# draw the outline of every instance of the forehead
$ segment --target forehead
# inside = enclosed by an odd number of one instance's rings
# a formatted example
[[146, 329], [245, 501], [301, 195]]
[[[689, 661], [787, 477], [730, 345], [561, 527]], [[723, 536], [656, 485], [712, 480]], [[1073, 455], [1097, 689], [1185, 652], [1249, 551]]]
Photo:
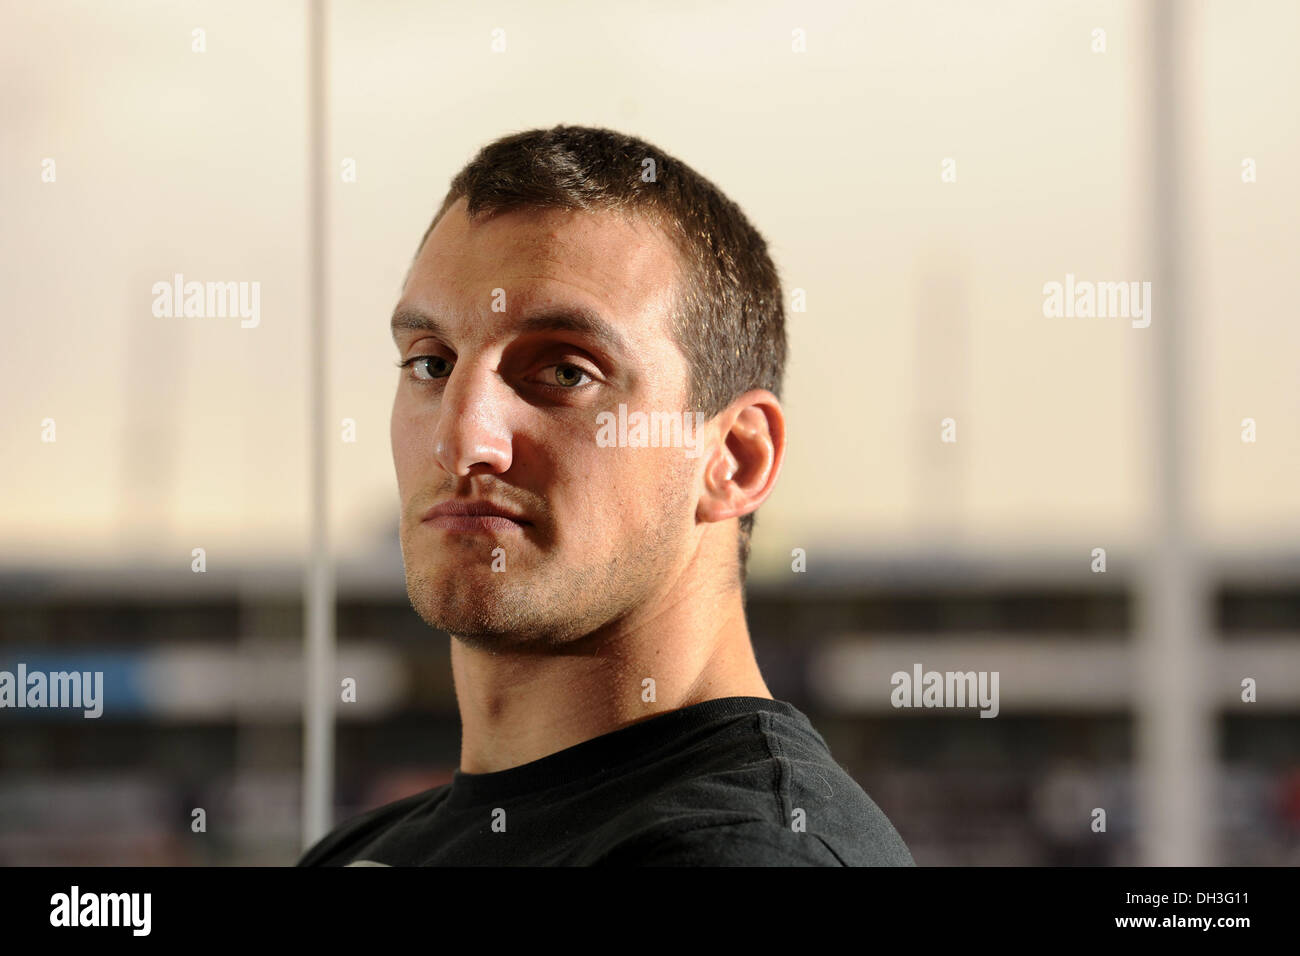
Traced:
[[[678, 261], [670, 241], [654, 224], [613, 212], [538, 208], [517, 209], [475, 222], [469, 220], [465, 198], [451, 206], [423, 245], [406, 282], [399, 307], [445, 315], [454, 327], [467, 319], [480, 327], [484, 319], [505, 324], [527, 311], [554, 306], [577, 306], [601, 315], [631, 337], [663, 336], [665, 319], [679, 278]], [[495, 289], [504, 289], [506, 312], [493, 312]]]

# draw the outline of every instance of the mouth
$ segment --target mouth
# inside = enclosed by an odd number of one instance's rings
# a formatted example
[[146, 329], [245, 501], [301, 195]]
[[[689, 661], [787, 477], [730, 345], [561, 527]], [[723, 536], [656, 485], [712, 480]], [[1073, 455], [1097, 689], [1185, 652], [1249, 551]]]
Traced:
[[435, 506], [425, 513], [421, 523], [446, 531], [476, 533], [498, 533], [519, 532], [533, 524], [523, 516], [500, 506], [480, 501], [452, 500]]

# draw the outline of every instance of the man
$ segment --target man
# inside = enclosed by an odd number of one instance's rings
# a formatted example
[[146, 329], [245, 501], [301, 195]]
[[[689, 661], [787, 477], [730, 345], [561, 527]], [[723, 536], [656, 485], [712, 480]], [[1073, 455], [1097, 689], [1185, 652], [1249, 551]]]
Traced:
[[456, 178], [419, 248], [391, 323], [401, 367], [390, 430], [402, 512], [400, 534], [409, 600], [425, 623], [447, 632], [463, 733], [460, 765], [450, 784], [381, 807], [343, 824], [315, 845], [298, 865], [913, 865], [909, 851], [882, 812], [835, 761], [802, 712], [771, 697], [754, 657], [742, 604], [753, 513], [772, 492], [786, 449], [780, 394], [786, 348], [781, 286], [763, 240], [735, 205], [689, 167], [640, 140], [606, 130], [563, 126], [508, 136], [485, 147]]

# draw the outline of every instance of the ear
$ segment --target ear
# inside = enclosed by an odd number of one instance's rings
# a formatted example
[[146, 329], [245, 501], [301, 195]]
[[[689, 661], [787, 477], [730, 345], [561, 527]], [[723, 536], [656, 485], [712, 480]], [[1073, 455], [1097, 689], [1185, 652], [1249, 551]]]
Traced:
[[769, 390], [757, 389], [743, 394], [718, 416], [723, 440], [712, 451], [704, 469], [704, 488], [695, 513], [698, 521], [717, 522], [753, 512], [764, 502], [774, 488], [784, 458], [786, 441], [784, 415], [779, 400]]

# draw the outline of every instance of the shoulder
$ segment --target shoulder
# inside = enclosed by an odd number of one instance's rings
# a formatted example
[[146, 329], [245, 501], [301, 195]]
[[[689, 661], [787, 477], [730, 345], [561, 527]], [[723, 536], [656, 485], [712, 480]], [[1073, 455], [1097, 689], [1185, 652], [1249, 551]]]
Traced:
[[439, 787], [398, 800], [355, 816], [338, 825], [306, 851], [295, 865], [300, 867], [345, 865], [350, 859], [352, 854], [374, 837], [436, 797], [446, 787]]
[[850, 773], [834, 759], [825, 741], [805, 718], [795, 719], [776, 714], [765, 718], [764, 735], [772, 754], [772, 762], [780, 776], [776, 789], [783, 824], [787, 829], [797, 824], [818, 836], [843, 865], [858, 866], [900, 865], [915, 866], [914, 861], [904, 841], [885, 813]]
[[673, 832], [643, 841], [638, 845], [624, 846], [601, 861], [603, 865], [626, 866], [838, 866], [845, 865], [817, 834], [796, 832], [764, 820], [708, 825]]
[[728, 734], [729, 742], [692, 763], [671, 786], [661, 790], [622, 817], [618, 842], [599, 862], [618, 865], [914, 866], [910, 851], [885, 814], [831, 754], [825, 742], [803, 714], [765, 711], [750, 715], [741, 732]]

